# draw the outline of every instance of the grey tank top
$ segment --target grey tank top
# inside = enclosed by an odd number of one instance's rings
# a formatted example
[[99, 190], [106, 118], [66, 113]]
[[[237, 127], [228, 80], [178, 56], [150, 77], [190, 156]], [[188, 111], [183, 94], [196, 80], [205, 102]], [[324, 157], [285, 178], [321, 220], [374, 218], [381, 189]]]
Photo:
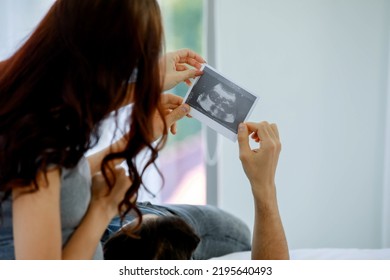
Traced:
[[[88, 208], [91, 197], [91, 176], [88, 162], [86, 158], [82, 158], [76, 167], [72, 169], [62, 169], [61, 176], [61, 215], [62, 237], [63, 246], [65, 245], [83, 218]], [[15, 259], [13, 240], [12, 223], [12, 202], [10, 198], [2, 205], [2, 213], [3, 219], [0, 225], [0, 259]], [[93, 258], [96, 259], [103, 259], [103, 253], [101, 244], [99, 243]]]

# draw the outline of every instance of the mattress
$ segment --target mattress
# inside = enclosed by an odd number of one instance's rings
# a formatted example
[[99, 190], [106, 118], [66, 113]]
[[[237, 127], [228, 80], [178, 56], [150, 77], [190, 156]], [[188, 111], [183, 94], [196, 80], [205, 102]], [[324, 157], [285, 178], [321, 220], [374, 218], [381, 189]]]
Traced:
[[[302, 249], [290, 250], [290, 258], [293, 260], [390, 260], [390, 248], [380, 249], [353, 249], [331, 248], [324, 248], [320, 249]], [[228, 260], [249, 260], [251, 256], [250, 250], [243, 252], [238, 252], [222, 256], [222, 257], [214, 258], [212, 259], [221, 260], [225, 259]]]

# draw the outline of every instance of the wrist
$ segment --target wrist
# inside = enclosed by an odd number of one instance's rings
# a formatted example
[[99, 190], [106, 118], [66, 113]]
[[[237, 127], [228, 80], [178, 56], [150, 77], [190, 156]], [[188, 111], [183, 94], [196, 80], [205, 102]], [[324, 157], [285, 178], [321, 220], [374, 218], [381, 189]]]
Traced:
[[88, 211], [98, 216], [108, 224], [115, 216], [117, 212], [117, 209], [114, 207], [107, 204], [102, 201], [96, 200], [92, 200], [94, 201], [91, 201]]
[[268, 208], [272, 208], [276, 206], [277, 208], [277, 200], [276, 187], [274, 183], [271, 183], [267, 184], [251, 184], [253, 197], [254, 199], [255, 205], [261, 206], [265, 206]]
[[260, 199], [258, 200], [264, 199], [269, 200], [267, 199], [272, 199], [276, 197], [276, 186], [274, 182], [262, 183], [260, 183], [250, 182], [251, 188], [255, 199]]
[[274, 214], [278, 214], [279, 212], [278, 205], [276, 200], [271, 200], [265, 201], [267, 200], [262, 200], [260, 201], [255, 199], [254, 202], [255, 212], [258, 213], [265, 213], [268, 215]]
[[278, 205], [276, 199], [271, 199], [273, 200], [260, 200], [262, 201], [256, 200], [254, 202], [254, 209], [255, 217], [256, 219], [260, 219], [264, 222], [265, 221], [276, 221], [280, 219], [280, 215]]

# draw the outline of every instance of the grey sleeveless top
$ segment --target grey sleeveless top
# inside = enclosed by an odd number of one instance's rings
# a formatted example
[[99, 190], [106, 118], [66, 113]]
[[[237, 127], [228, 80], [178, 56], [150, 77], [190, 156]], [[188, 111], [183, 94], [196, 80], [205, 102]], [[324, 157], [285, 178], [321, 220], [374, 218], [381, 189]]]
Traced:
[[[81, 221], [88, 208], [91, 196], [91, 176], [88, 162], [86, 158], [82, 158], [77, 166], [72, 169], [62, 169], [61, 178], [61, 213], [62, 239], [63, 245], [65, 245]], [[0, 260], [15, 259], [12, 224], [12, 202], [10, 197], [6, 202], [2, 204], [2, 220], [0, 224]], [[94, 255], [94, 259], [103, 259], [102, 247], [100, 243], [99, 244]], [[49, 227], [47, 230], [50, 231]]]

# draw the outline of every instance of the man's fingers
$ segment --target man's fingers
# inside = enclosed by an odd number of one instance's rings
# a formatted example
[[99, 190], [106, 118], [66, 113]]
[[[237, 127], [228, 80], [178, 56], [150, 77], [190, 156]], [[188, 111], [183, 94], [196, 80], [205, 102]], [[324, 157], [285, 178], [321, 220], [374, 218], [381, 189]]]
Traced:
[[277, 139], [280, 140], [280, 138], [278, 128], [276, 124], [274, 123], [270, 125], [272, 130], [273, 130], [274, 133]]
[[248, 128], [249, 131], [252, 132], [257, 135], [260, 140], [260, 141], [264, 141], [264, 140], [269, 138], [270, 137], [268, 129], [269, 124], [268, 122], [264, 122], [258, 123], [247, 122], [246, 124]]
[[238, 133], [238, 140], [240, 157], [241, 161], [249, 152], [250, 154], [251, 150], [249, 143], [249, 133], [248, 128], [245, 123], [241, 123], [239, 126]]
[[[261, 139], [267, 136], [273, 137], [279, 139], [279, 134], [278, 129], [276, 124], [269, 124], [269, 123], [264, 121], [264, 122], [259, 123], [247, 122], [246, 124], [248, 128], [249, 131], [255, 133]], [[253, 139], [256, 136], [252, 136]]]
[[261, 143], [261, 147], [268, 149], [269, 148], [272, 150], [279, 151], [280, 153], [281, 147], [281, 146], [279, 138], [279, 133], [276, 124], [270, 124], [267, 122], [262, 122], [260, 123], [246, 123], [249, 130], [249, 131], [258, 136], [259, 141], [257, 141], [256, 136], [252, 134], [252, 139], [255, 139], [256, 142], [260, 142]]

